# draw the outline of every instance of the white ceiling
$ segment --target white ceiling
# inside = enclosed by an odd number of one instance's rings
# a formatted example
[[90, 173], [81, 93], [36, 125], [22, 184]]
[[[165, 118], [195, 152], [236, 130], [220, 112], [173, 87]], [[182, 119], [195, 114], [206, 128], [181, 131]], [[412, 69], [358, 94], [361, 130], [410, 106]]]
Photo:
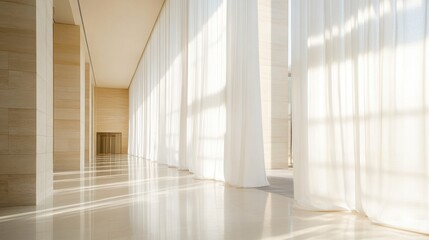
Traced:
[[[79, 8], [79, 2], [81, 10], [89, 49], [86, 53], [87, 62], [91, 60], [97, 87], [120, 88], [128, 88], [132, 77], [136, 69], [139, 60], [163, 4], [164, 0], [79, 0], [54, 0], [54, 19], [56, 23], [81, 25], [81, 18]], [[89, 53], [91, 58], [88, 58]]]
[[81, 0], [80, 2], [83, 20], [95, 77], [97, 87], [120, 88], [128, 88], [133, 75], [139, 60], [161, 8], [164, 0]]

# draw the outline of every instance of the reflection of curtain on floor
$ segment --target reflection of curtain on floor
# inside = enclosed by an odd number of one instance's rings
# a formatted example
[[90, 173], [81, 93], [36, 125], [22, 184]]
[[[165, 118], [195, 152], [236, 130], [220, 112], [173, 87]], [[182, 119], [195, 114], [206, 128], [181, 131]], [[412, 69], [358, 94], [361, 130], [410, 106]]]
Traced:
[[164, 5], [130, 87], [130, 139], [129, 150], [130, 154], [191, 171], [199, 178], [223, 180], [233, 185], [250, 187], [267, 185], [264, 166], [258, 60], [257, 0], [242, 1], [222, 0], [167, 0]]
[[294, 155], [295, 199], [304, 208], [322, 210], [356, 210], [367, 215], [374, 222], [429, 234], [429, 148], [428, 135], [429, 79], [428, 4], [427, 0], [384, 0], [368, 1], [334, 0], [326, 1], [294, 0], [292, 8], [294, 32], [292, 60], [294, 116], [293, 124], [294, 128], [293, 151]]

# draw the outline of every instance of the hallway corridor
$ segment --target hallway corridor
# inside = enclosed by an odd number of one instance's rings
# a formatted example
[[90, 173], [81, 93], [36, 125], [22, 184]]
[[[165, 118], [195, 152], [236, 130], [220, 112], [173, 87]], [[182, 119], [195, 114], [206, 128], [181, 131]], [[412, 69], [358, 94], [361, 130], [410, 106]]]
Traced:
[[38, 207], [17, 207], [0, 209], [0, 239], [59, 239], [63, 240], [70, 239], [332, 239], [426, 239], [426, 236], [401, 231], [372, 224], [365, 218], [356, 214], [311, 212], [294, 209], [293, 200], [283, 196], [256, 189], [248, 189], [228, 187], [221, 182], [194, 179], [193, 175], [186, 171], [182, 171], [124, 155], [113, 155], [97, 157], [96, 163], [87, 167], [85, 172], [64, 172], [54, 173], [54, 197], [51, 203]]

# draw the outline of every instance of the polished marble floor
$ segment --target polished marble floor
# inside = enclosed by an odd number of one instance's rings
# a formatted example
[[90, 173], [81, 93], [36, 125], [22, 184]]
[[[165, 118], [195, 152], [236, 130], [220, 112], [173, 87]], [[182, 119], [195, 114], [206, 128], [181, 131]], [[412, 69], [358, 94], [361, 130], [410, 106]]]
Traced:
[[293, 171], [290, 169], [275, 169], [271, 170], [267, 170], [266, 172], [270, 186], [260, 187], [257, 189], [263, 190], [268, 192], [282, 195], [292, 199], [294, 198]]
[[86, 168], [85, 172], [66, 172], [56, 173], [54, 177], [54, 196], [51, 202], [39, 207], [21, 207], [0, 209], [0, 239], [39, 239], [43, 240], [94, 239], [309, 239], [429, 239], [428, 236], [392, 229], [373, 224], [364, 217], [351, 213], [310, 212], [296, 209], [293, 200], [282, 195], [258, 189], [248, 189], [227, 187], [221, 182], [197, 180], [188, 172], [122, 155], [98, 157], [94, 164]]

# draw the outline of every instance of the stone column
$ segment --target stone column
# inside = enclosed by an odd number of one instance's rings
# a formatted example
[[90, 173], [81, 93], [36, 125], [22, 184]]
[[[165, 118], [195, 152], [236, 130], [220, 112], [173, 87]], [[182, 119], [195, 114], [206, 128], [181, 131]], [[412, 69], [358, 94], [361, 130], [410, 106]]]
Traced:
[[31, 205], [42, 202], [52, 194], [52, 42], [52, 0], [28, 0], [12, 1], [0, 1], [0, 206], [8, 206]]

